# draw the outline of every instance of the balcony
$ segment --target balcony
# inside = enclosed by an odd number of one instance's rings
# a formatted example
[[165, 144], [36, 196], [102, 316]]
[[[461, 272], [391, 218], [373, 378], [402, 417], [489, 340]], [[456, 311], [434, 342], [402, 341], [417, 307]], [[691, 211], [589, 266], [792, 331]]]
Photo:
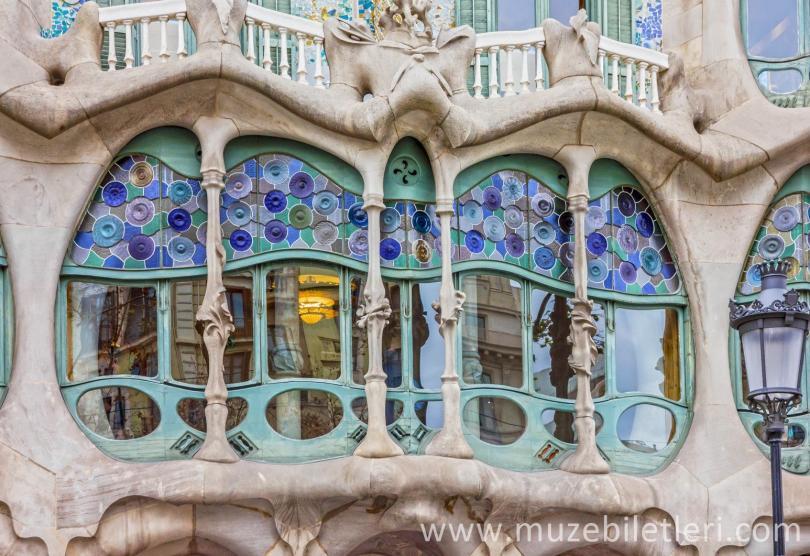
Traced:
[[[194, 49], [194, 36], [186, 21], [186, 0], [161, 0], [160, 1], [101, 8], [99, 22], [105, 32], [102, 65], [110, 72], [186, 58]], [[242, 51], [247, 60], [278, 76], [322, 89], [330, 86], [329, 69], [324, 50], [324, 31], [321, 23], [248, 3], [242, 34]], [[469, 69], [470, 95], [479, 99], [532, 94], [547, 88], [548, 74], [544, 52], [546, 41], [543, 27], [526, 30], [483, 33], [476, 36], [475, 54]], [[639, 107], [660, 115], [659, 74], [669, 69], [668, 56], [661, 52], [621, 42], [602, 36], [598, 46], [598, 63], [605, 86], [614, 94]], [[482, 71], [482, 60], [488, 61], [488, 71]]]

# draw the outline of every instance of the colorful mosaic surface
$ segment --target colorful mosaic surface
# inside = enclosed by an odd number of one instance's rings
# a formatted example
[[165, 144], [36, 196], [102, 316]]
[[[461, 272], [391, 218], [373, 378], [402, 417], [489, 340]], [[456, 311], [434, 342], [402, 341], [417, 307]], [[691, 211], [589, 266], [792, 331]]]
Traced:
[[773, 205], [766, 219], [758, 230], [740, 280], [739, 288], [740, 294], [751, 294], [759, 291], [761, 279], [755, 265], [765, 261], [779, 258], [792, 261], [789, 282], [806, 281], [807, 275], [808, 251], [810, 234], [810, 194], [797, 193], [785, 197]]
[[122, 158], [114, 163], [97, 189], [73, 242], [71, 258], [77, 265], [115, 269], [157, 269], [201, 265], [205, 263], [204, 233], [205, 205], [199, 182], [177, 174], [152, 157], [135, 155]]
[[76, 19], [79, 10], [86, 0], [55, 0], [51, 3], [52, 19], [51, 27], [47, 29], [41, 29], [40, 33], [43, 38], [53, 38], [60, 37], [68, 31]]
[[653, 213], [648, 201], [639, 190], [628, 186], [623, 186], [615, 189], [608, 194], [591, 202], [586, 220], [589, 285], [593, 287], [634, 294], [674, 294], [680, 290], [680, 279], [659, 223]]
[[293, 0], [291, 4], [291, 13], [294, 15], [317, 21], [323, 21], [331, 17], [336, 17], [349, 20], [353, 19], [354, 8], [352, 0]]
[[634, 9], [634, 44], [647, 48], [660, 51], [662, 47], [662, 39], [663, 35], [662, 24], [662, 0], [637, 0]]

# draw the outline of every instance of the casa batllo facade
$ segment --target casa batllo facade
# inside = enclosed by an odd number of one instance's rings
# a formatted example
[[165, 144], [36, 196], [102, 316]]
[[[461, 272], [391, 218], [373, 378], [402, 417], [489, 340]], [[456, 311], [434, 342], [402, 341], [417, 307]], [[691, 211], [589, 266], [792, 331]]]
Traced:
[[[810, 290], [810, 3], [806, 0], [356, 0], [161, 0], [155, 1], [1, 0], [0, 13], [0, 553], [17, 555], [528, 556], [553, 555], [755, 555], [771, 553], [770, 540], [743, 534], [771, 523], [769, 464], [762, 422], [745, 404], [748, 379], [728, 319], [728, 300], [750, 301], [761, 287], [757, 262], [790, 259], [789, 283], [805, 298]], [[810, 554], [810, 418], [805, 400], [792, 415], [782, 453], [786, 521], [796, 529], [789, 554]], [[527, 539], [525, 525], [554, 528], [594, 524], [599, 538]], [[426, 538], [429, 526], [478, 526], [464, 538]], [[606, 530], [630, 522], [655, 534], [605, 539]]]

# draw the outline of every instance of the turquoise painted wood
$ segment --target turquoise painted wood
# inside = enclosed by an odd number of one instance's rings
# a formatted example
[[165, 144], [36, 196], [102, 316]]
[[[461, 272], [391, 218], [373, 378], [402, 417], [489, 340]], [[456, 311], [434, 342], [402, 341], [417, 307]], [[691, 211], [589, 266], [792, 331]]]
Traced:
[[[350, 455], [365, 434], [366, 426], [351, 404], [364, 396], [363, 386], [352, 379], [352, 345], [351, 276], [366, 274], [367, 263], [348, 256], [305, 249], [281, 249], [227, 262], [226, 273], [249, 273], [252, 278], [252, 347], [255, 373], [245, 382], [229, 385], [230, 398], [242, 398], [248, 403], [245, 418], [227, 432], [231, 443], [244, 458], [259, 461], [298, 463]], [[147, 461], [191, 458], [203, 441], [205, 434], [186, 423], [177, 412], [177, 403], [186, 398], [204, 400], [204, 386], [182, 383], [172, 379], [171, 354], [173, 312], [171, 289], [174, 282], [205, 278], [205, 267], [197, 267], [130, 272], [79, 267], [66, 260], [57, 303], [58, 374], [65, 400], [78, 425], [106, 454], [122, 460]], [[599, 446], [615, 471], [644, 474], [658, 470], [673, 458], [687, 431], [691, 420], [692, 370], [691, 334], [685, 298], [682, 294], [647, 296], [593, 289], [593, 298], [606, 307], [609, 320], [616, 307], [675, 308], [680, 332], [681, 399], [673, 401], [646, 394], [617, 392], [612, 378], [615, 374], [613, 329], [608, 327], [606, 373], [609, 379], [606, 394], [595, 401], [604, 423], [598, 435]], [[75, 280], [156, 288], [158, 299], [157, 326], [158, 374], [154, 377], [120, 375], [96, 377], [76, 382], [67, 381], [67, 284]], [[298, 378], [273, 379], [269, 378], [267, 294], [265, 285], [269, 272], [280, 265], [305, 263], [337, 269], [340, 277], [339, 337], [341, 341], [340, 374], [335, 380]], [[523, 316], [523, 387], [517, 388], [487, 384], [463, 384], [462, 404], [481, 396], [505, 398], [519, 405], [526, 417], [526, 430], [512, 445], [496, 446], [482, 441], [465, 424], [465, 430], [478, 458], [494, 465], [521, 471], [556, 468], [564, 455], [575, 448], [550, 434], [541, 420], [543, 410], [573, 411], [573, 402], [534, 392], [529, 365], [529, 318]], [[383, 278], [399, 285], [402, 353], [402, 383], [389, 389], [390, 433], [408, 454], [421, 454], [437, 431], [433, 419], [422, 420], [427, 412], [441, 408], [440, 389], [418, 387], [412, 373], [414, 324], [412, 285], [439, 281], [440, 268], [384, 266]], [[76, 405], [81, 396], [97, 388], [135, 388], [150, 397], [160, 408], [160, 423], [148, 436], [130, 440], [114, 440], [94, 434], [80, 419]], [[336, 398], [342, 412], [333, 429], [321, 437], [304, 440], [290, 439], [271, 427], [266, 416], [268, 406], [275, 397], [296, 390], [311, 390]], [[304, 160], [351, 193], [363, 194], [360, 174], [340, 160], [305, 145], [275, 138], [245, 137], [231, 142], [224, 155], [229, 168], [268, 152], [278, 152]], [[394, 147], [386, 173], [386, 197], [432, 203], [433, 179], [426, 153], [416, 141], [406, 140]], [[654, 453], [641, 453], [626, 446], [619, 440], [616, 423], [624, 411], [642, 402], [671, 411], [676, 429], [666, 448]], [[546, 184], [555, 194], [565, 197], [568, 176], [557, 162], [533, 155], [517, 154], [484, 161], [462, 172], [453, 188], [458, 196], [495, 173], [506, 170], [525, 172]], [[186, 130], [174, 128], [150, 132], [133, 140], [124, 152], [149, 154], [188, 176], [200, 175], [196, 139]], [[457, 281], [470, 274], [501, 273], [522, 284], [521, 306], [526, 313], [530, 307], [529, 294], [532, 286], [569, 297], [573, 292], [572, 285], [502, 261], [470, 260], [453, 263]], [[614, 186], [636, 183], [626, 170], [609, 161], [597, 163], [593, 189], [609, 192]], [[417, 183], [404, 183], [394, 172], [404, 156], [419, 167]]]

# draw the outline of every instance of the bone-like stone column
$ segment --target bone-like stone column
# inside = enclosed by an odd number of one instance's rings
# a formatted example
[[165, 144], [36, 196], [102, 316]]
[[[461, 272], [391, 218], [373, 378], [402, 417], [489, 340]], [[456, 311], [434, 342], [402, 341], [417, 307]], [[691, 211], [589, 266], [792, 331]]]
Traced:
[[439, 300], [433, 303], [445, 348], [445, 357], [441, 388], [444, 412], [444, 423], [442, 429], [426, 448], [426, 454], [469, 459], [473, 457], [473, 452], [463, 435], [461, 424], [460, 392], [459, 379], [456, 367], [456, 349], [458, 320], [465, 300], [465, 294], [455, 289], [452, 274], [451, 218], [453, 214], [452, 200], [445, 200], [437, 203], [437, 213], [440, 217], [442, 258], [442, 280]]
[[377, 458], [403, 455], [404, 451], [389, 435], [386, 426], [385, 404], [387, 395], [386, 374], [383, 369], [382, 344], [382, 335], [391, 313], [389, 300], [385, 296], [385, 291], [381, 273], [379, 249], [380, 243], [380, 215], [384, 207], [383, 198], [380, 193], [374, 192], [365, 194], [364, 208], [368, 216], [368, 274], [364, 291], [362, 307], [358, 311], [358, 326], [368, 331], [368, 358], [369, 368], [365, 377], [365, 389], [368, 411], [368, 429], [366, 435], [353, 453], [362, 457]]
[[202, 334], [208, 357], [208, 378], [205, 390], [206, 405], [205, 410], [207, 429], [206, 437], [202, 447], [195, 456], [196, 459], [220, 462], [234, 462], [239, 459], [226, 438], [227, 402], [228, 393], [224, 378], [224, 352], [228, 338], [235, 329], [228, 306], [222, 275], [225, 259], [225, 253], [221, 243], [221, 230], [218, 216], [220, 212], [220, 195], [224, 185], [224, 173], [217, 170], [209, 170], [203, 173], [202, 189], [206, 190], [208, 213], [206, 248], [207, 252], [207, 279], [205, 297], [196, 314], [198, 325], [202, 330]]
[[569, 176], [568, 209], [574, 217], [575, 238], [574, 275], [575, 293], [569, 340], [572, 350], [568, 363], [576, 374], [577, 390], [574, 425], [578, 439], [576, 451], [562, 462], [561, 468], [572, 473], [609, 473], [609, 466], [597, 449], [595, 438], [594, 406], [590, 386], [591, 371], [597, 352], [593, 337], [596, 332], [596, 326], [591, 314], [593, 304], [587, 297], [587, 282], [588, 284], [585, 220], [589, 202], [588, 179], [590, 168], [595, 158], [595, 152], [592, 147], [580, 146], [567, 146], [561, 150], [557, 157], [564, 166]]
[[223, 278], [225, 259], [219, 215], [225, 174], [223, 153], [226, 143], [239, 133], [229, 119], [202, 117], [194, 125], [193, 129], [199, 139], [202, 154], [201, 158], [202, 188], [206, 191], [208, 217], [206, 239], [207, 261], [207, 279], [205, 295], [196, 315], [208, 356], [208, 378], [205, 391], [206, 403], [205, 413], [207, 426], [206, 438], [202, 447], [195, 455], [195, 459], [226, 463], [237, 462], [239, 458], [226, 438], [227, 402], [228, 393], [224, 378], [224, 352], [228, 338], [234, 330], [232, 317], [228, 307]]

